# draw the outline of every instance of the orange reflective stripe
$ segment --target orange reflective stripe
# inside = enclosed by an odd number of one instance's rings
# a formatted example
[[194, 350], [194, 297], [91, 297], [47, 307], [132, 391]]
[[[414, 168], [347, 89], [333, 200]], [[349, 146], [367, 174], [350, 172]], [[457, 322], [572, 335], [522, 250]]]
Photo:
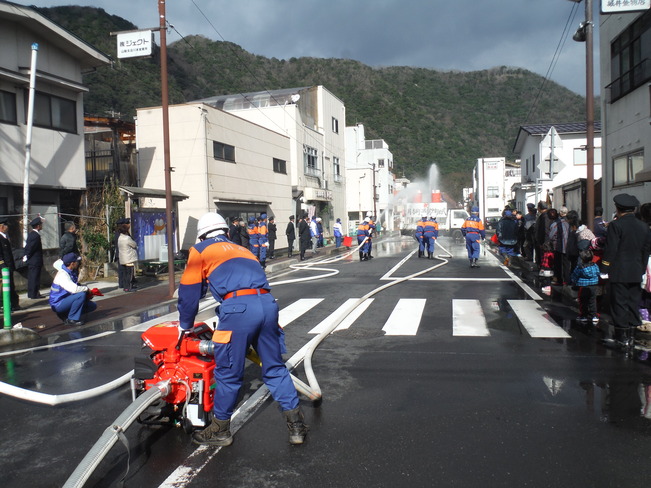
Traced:
[[190, 285], [200, 283], [208, 277], [215, 268], [227, 261], [234, 258], [242, 258], [257, 261], [257, 258], [247, 249], [235, 244], [228, 242], [219, 242], [211, 244], [207, 247], [200, 254], [193, 246], [190, 250], [187, 266], [181, 278], [181, 284]]
[[230, 343], [232, 334], [232, 331], [219, 330], [215, 330], [212, 337], [212, 341], [216, 343], [225, 344], [226, 344]]

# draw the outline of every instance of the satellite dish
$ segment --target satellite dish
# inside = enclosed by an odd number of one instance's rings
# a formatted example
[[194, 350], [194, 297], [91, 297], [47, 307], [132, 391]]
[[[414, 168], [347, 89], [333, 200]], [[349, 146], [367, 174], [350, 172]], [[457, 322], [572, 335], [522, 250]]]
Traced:
[[300, 94], [294, 94], [292, 95], [291, 96], [291, 100], [293, 103], [297, 103], [300, 98]]

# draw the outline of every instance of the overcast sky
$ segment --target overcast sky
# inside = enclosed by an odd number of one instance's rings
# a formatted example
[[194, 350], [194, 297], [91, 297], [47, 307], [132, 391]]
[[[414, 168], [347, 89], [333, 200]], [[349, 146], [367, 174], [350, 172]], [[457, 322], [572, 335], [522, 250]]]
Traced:
[[[212, 39], [234, 42], [253, 54], [284, 59], [293, 57], [348, 58], [373, 66], [409, 66], [445, 70], [474, 71], [503, 65], [524, 68], [543, 76], [547, 75], [556, 52], [560, 49], [550, 77], [554, 81], [580, 94], [585, 95], [585, 43], [577, 43], [570, 38], [586, 15], [584, 2], [578, 4], [568, 0], [166, 0], [167, 19], [182, 36], [200, 34]], [[12, 1], [46, 7], [75, 4], [100, 7], [110, 14], [125, 18], [141, 28], [158, 26], [158, 0], [36, 0], [32, 2]], [[170, 29], [167, 42], [178, 40], [180, 35]], [[595, 59], [595, 77], [598, 81], [598, 55]], [[595, 28], [595, 52], [598, 52], [598, 34]], [[569, 34], [562, 36], [570, 17]], [[595, 2], [595, 19], [598, 15], [599, 2]]]

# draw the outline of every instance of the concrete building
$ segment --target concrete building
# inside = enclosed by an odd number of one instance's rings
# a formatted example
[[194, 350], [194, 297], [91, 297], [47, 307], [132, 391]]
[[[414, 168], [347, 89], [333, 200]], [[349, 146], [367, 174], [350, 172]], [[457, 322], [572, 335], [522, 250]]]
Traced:
[[[275, 217], [279, 230], [283, 229], [294, 209], [292, 203], [292, 187], [289, 167], [291, 138], [201, 102], [169, 106], [170, 140], [170, 159], [172, 168], [172, 189], [189, 197], [178, 203], [178, 218], [180, 247], [187, 250], [196, 240], [196, 227], [198, 219], [207, 211], [217, 211], [227, 218], [238, 216], [246, 219], [264, 212]], [[142, 186], [146, 188], [165, 188], [164, 175], [162, 108], [138, 108], [137, 115], [137, 141]], [[286, 246], [286, 239], [282, 230], [278, 235], [277, 247]], [[144, 205], [156, 205], [156, 202], [148, 202], [145, 198]]]
[[385, 230], [394, 230], [393, 199], [395, 183], [395, 177], [393, 173], [393, 156], [387, 143], [383, 140], [365, 140], [364, 124], [357, 124], [356, 126], [346, 127], [346, 188], [347, 214], [350, 226], [354, 226], [370, 212], [376, 216], [376, 225]]
[[289, 140], [289, 157], [287, 161], [287, 171], [291, 181], [291, 195], [294, 200], [292, 213], [299, 214], [303, 211], [322, 218], [325, 236], [331, 236], [335, 218], [343, 218], [346, 214], [346, 201], [344, 164], [345, 158], [345, 125], [346, 115], [344, 103], [322, 86], [311, 86], [242, 94], [226, 95], [207, 98], [198, 101], [220, 109], [286, 136]]
[[[541, 200], [550, 200], [553, 206], [558, 207], [564, 205], [579, 212], [585, 220], [586, 211], [584, 207], [585, 197], [585, 179], [587, 175], [586, 138], [586, 123], [542, 124], [521, 126], [512, 151], [519, 156], [521, 161], [521, 182], [513, 187], [517, 209], [525, 212], [527, 203], [536, 203]], [[595, 134], [594, 181], [598, 181], [602, 176], [601, 153], [601, 124], [595, 121]]]
[[10, 238], [14, 247], [22, 247], [21, 226], [25, 175], [27, 125], [27, 113], [33, 44], [37, 44], [36, 78], [31, 153], [29, 169], [28, 219], [40, 214], [47, 220], [42, 233], [43, 248], [58, 250], [60, 231], [59, 215], [78, 209], [81, 193], [86, 187], [84, 151], [84, 122], [83, 95], [89, 90], [83, 83], [83, 74], [110, 63], [110, 58], [43, 16], [31, 8], [7, 2], [0, 2], [0, 110], [0, 215], [10, 216]]
[[602, 187], [604, 215], [608, 220], [615, 210], [613, 198], [618, 193], [628, 193], [634, 195], [643, 203], [651, 201], [651, 10], [640, 12], [622, 12], [614, 14], [601, 14], [600, 19], [600, 69], [603, 137], [604, 141], [601, 154], [604, 164]]

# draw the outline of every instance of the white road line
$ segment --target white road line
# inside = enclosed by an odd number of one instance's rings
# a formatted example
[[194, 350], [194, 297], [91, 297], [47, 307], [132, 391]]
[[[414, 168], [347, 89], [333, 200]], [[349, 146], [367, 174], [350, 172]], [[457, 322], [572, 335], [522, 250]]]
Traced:
[[522, 325], [533, 338], [572, 338], [569, 334], [555, 323], [549, 316], [547, 312], [536, 302], [531, 300], [507, 300]]
[[525, 283], [507, 267], [501, 264], [502, 269], [508, 274], [510, 278], [514, 281], [534, 300], [543, 300], [530, 286]]
[[[474, 278], [476, 277], [458, 278], [431, 277], [429, 278], [418, 277], [408, 280], [411, 281], [427, 281], [450, 282], [510, 282], [513, 280], [510, 278]], [[387, 280], [397, 280], [403, 277], [392, 277], [386, 278], [384, 277], [380, 279]]]
[[300, 299], [279, 311], [279, 325], [283, 328], [305, 313], [310, 310], [321, 302], [324, 298], [312, 298], [308, 299]]
[[420, 323], [425, 305], [427, 299], [400, 299], [382, 329], [386, 335], [399, 336], [413, 336], [417, 333]]
[[[319, 334], [340, 317], [340, 314], [353, 303], [359, 300], [358, 298], [350, 298], [335, 311], [311, 330], [308, 332], [311, 334]], [[367, 299], [350, 313], [333, 332], [349, 328], [360, 315], [370, 306], [374, 299]]]
[[472, 336], [483, 337], [490, 336], [483, 310], [479, 300], [465, 299], [453, 299], [452, 303], [453, 311], [453, 336]]

